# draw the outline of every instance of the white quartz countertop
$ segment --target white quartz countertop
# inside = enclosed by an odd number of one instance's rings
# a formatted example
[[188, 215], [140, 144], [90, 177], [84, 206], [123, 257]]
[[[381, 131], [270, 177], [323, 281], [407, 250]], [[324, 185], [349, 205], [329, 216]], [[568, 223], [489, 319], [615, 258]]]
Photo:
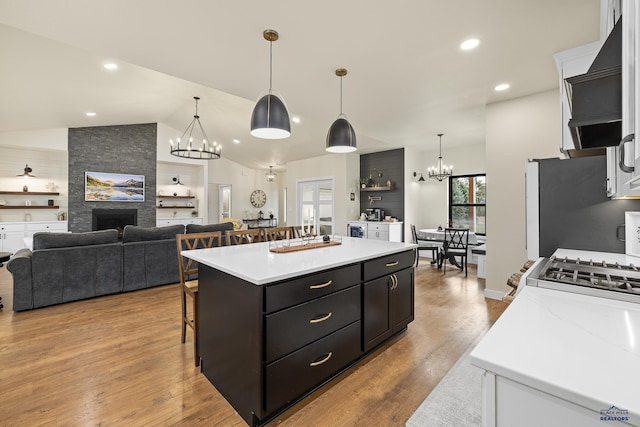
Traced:
[[481, 368], [590, 409], [598, 413], [612, 405], [628, 410], [632, 425], [640, 425], [640, 304], [534, 287], [526, 286], [471, 353], [471, 363]]
[[341, 245], [332, 246], [287, 253], [274, 253], [269, 251], [269, 242], [230, 246], [216, 248], [192, 250], [181, 252], [184, 256], [257, 285], [261, 285], [291, 278], [349, 264], [404, 251], [417, 247], [415, 244], [346, 237], [342, 237]]

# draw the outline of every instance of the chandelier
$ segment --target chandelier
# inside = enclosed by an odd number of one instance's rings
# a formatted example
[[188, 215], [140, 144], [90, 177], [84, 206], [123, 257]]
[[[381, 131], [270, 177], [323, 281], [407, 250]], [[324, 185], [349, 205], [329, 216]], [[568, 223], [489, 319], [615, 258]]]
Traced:
[[268, 182], [274, 182], [276, 177], [276, 175], [273, 171], [273, 167], [271, 166], [269, 166], [269, 172], [265, 174], [267, 183]]
[[[211, 143], [208, 138], [201, 124], [198, 112], [198, 103], [199, 97], [194, 97], [195, 103], [195, 114], [192, 120], [180, 138], [176, 138], [176, 143], [170, 139], [171, 150], [170, 148], [170, 154], [180, 157], [192, 159], [206, 160], [219, 159], [221, 156], [221, 146], [216, 142]], [[192, 137], [192, 133], [197, 123], [201, 136], [201, 142], [199, 142]]]
[[452, 175], [453, 166], [447, 166], [443, 164], [442, 156], [441, 143], [441, 138], [443, 135], [442, 133], [438, 134], [440, 141], [440, 148], [437, 166], [433, 166], [428, 169], [428, 174], [429, 178], [437, 179], [440, 182]]

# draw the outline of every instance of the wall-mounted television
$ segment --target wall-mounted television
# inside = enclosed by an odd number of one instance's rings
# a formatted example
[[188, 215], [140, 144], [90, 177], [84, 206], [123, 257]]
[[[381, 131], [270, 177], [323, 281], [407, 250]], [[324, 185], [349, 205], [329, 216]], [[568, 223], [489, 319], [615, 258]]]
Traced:
[[128, 202], [144, 202], [145, 198], [145, 179], [144, 175], [114, 173], [94, 172], [87, 171], [85, 174], [85, 201], [105, 201]]

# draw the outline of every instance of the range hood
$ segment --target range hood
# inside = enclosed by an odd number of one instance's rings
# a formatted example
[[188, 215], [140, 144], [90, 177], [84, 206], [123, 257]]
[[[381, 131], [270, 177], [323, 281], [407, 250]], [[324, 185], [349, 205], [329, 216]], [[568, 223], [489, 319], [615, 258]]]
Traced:
[[620, 145], [621, 137], [622, 93], [622, 17], [615, 25], [586, 74], [565, 79], [572, 119], [568, 122], [576, 150], [583, 150]]

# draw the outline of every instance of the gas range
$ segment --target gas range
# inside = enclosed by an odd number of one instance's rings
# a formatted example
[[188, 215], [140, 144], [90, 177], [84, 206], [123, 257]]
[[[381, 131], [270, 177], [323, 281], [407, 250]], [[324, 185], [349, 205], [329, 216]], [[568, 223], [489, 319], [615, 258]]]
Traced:
[[[617, 254], [607, 254], [595, 252], [573, 251], [566, 250], [551, 257], [540, 260], [526, 277], [526, 285], [534, 286], [619, 300], [640, 303], [640, 258], [631, 260], [627, 257], [621, 257]], [[632, 262], [636, 260], [637, 266]]]

